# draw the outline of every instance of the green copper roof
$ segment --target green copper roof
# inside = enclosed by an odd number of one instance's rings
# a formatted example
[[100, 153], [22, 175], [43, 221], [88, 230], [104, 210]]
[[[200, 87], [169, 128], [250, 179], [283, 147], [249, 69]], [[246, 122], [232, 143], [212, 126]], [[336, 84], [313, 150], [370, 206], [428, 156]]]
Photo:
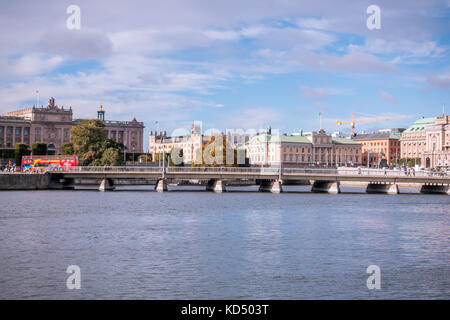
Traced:
[[395, 132], [390, 132], [389, 139], [400, 139], [401, 137], [401, 133], [397, 131]]
[[352, 140], [340, 137], [333, 137], [332, 139], [332, 143], [335, 144], [351, 144], [358, 145], [361, 144], [357, 142]]
[[30, 120], [25, 119], [9, 118], [0, 118], [0, 122], [13, 122], [26, 123], [30, 123]]
[[[260, 134], [253, 137], [248, 143], [258, 142], [261, 143], [267, 142], [272, 143], [297, 143], [310, 144], [312, 143], [308, 136], [290, 136], [280, 135], [282, 136], [276, 135], [269, 135], [265, 134]], [[359, 143], [355, 141], [349, 139], [338, 137], [332, 137], [332, 144], [349, 144], [358, 145]]]
[[426, 127], [430, 126], [435, 124], [435, 118], [422, 118], [416, 121], [406, 130], [403, 132], [419, 132], [424, 131]]
[[285, 142], [292, 143], [311, 143], [311, 141], [305, 136], [297, 136], [273, 135], [269, 135], [265, 133], [264, 133], [252, 137], [248, 143], [258, 142], [260, 143], [264, 142], [275, 143]]

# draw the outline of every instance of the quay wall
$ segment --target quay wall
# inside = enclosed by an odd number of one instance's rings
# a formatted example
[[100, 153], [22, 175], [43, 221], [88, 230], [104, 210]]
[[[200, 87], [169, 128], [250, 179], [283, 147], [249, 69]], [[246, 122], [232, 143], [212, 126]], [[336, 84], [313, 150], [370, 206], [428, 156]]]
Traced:
[[6, 174], [0, 174], [0, 190], [30, 190], [49, 189], [51, 181], [51, 174], [34, 174], [12, 173], [8, 173]]

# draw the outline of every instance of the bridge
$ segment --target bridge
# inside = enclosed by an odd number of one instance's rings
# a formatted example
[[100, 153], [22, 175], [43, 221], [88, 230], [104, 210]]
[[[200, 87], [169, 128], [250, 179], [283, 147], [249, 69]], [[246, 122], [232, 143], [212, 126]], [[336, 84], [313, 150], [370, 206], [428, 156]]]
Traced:
[[433, 173], [419, 172], [412, 174], [408, 174], [402, 171], [374, 169], [340, 168], [295, 168], [265, 167], [117, 167], [68, 167], [61, 171], [51, 172], [53, 181], [60, 184], [61, 188], [73, 188], [78, 184], [88, 183], [93, 184], [98, 184], [100, 191], [114, 190], [117, 185], [139, 185], [154, 184], [156, 191], [162, 192], [168, 190], [168, 181], [184, 181], [188, 183], [194, 181], [204, 181], [207, 190], [218, 192], [226, 191], [227, 184], [240, 185], [258, 184], [260, 191], [266, 191], [274, 193], [279, 193], [283, 191], [283, 185], [294, 184], [312, 184], [311, 192], [341, 193], [340, 183], [345, 181], [367, 183], [366, 193], [376, 193], [399, 194], [399, 184], [411, 184], [420, 188], [421, 193], [433, 193], [450, 194], [450, 176], [442, 173]]

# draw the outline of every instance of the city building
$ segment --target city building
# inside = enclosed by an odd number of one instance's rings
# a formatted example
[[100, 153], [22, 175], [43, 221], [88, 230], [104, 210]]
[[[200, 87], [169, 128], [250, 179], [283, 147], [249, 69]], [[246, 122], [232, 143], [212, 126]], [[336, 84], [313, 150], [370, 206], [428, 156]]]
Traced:
[[309, 166], [313, 164], [320, 166], [343, 166], [345, 165], [356, 166], [361, 164], [361, 145], [349, 139], [338, 137], [333, 137], [322, 129], [316, 132], [312, 132], [307, 134], [287, 136], [288, 135], [272, 135], [270, 127], [267, 132], [258, 134], [251, 138], [245, 147], [247, 156], [251, 165], [276, 166]]
[[450, 116], [446, 116], [439, 116], [434, 119], [434, 124], [426, 127], [425, 129], [426, 139], [426, 147], [424, 151], [421, 155], [421, 163], [427, 168], [450, 168]]
[[[59, 154], [62, 144], [70, 141], [71, 128], [79, 124], [82, 119], [72, 120], [73, 115], [72, 108], [59, 107], [55, 103], [55, 99], [51, 97], [47, 106], [35, 107], [4, 113], [0, 118], [0, 148], [13, 149], [16, 143], [23, 143], [30, 146], [35, 142], [43, 142], [47, 144], [49, 150]], [[105, 120], [105, 112], [101, 106], [97, 114], [98, 118], [104, 121], [108, 137], [124, 144], [128, 150], [136, 152], [143, 152], [143, 123], [135, 120], [129, 121], [115, 121]]]
[[372, 133], [357, 134], [352, 137], [352, 140], [362, 144], [362, 164], [365, 165], [375, 166], [379, 164], [381, 159], [385, 159], [387, 164], [396, 164], [401, 156], [401, 142], [400, 144], [401, 132], [405, 129], [395, 128], [396, 129], [382, 130], [378, 132]]
[[181, 152], [180, 156], [183, 158], [183, 163], [190, 164], [197, 162], [201, 162], [201, 155], [202, 146], [208, 142], [209, 137], [203, 135], [201, 124], [200, 122], [195, 122], [192, 126], [189, 134], [169, 137], [166, 132], [156, 132], [150, 131], [149, 136], [149, 152], [152, 156], [153, 159], [158, 159], [157, 155], [165, 153], [166, 154], [171, 153], [173, 148], [177, 148]]
[[[105, 120], [105, 112], [102, 105], [100, 105], [100, 108], [97, 112], [97, 118], [103, 121], [105, 125], [105, 129], [107, 132], [107, 138], [111, 139], [124, 144], [125, 148], [127, 152], [133, 152], [140, 153], [144, 152], [143, 147], [144, 126], [143, 122], [138, 122], [135, 117], [130, 121], [125, 121]], [[75, 123], [76, 124], [80, 123], [78, 119]]]
[[403, 132], [400, 140], [401, 144], [401, 158], [422, 158], [424, 153], [426, 149], [427, 139], [426, 128], [435, 124], [435, 118], [422, 118], [416, 121], [408, 128]]
[[250, 138], [256, 134], [256, 130], [255, 132], [246, 132], [239, 130], [227, 130], [226, 137], [229, 147], [236, 149], [245, 147], [246, 142], [247, 144], [250, 139]]

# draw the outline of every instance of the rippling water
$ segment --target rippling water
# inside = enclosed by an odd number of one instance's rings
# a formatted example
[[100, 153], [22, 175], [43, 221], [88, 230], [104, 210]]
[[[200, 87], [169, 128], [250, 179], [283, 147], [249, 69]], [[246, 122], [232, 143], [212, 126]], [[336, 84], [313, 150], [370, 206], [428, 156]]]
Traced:
[[[0, 298], [51, 299], [121, 299], [284, 299], [431, 298], [450, 299], [450, 230], [449, 219], [450, 197], [445, 195], [402, 194], [398, 195], [367, 195], [358, 188], [348, 188], [349, 193], [335, 195], [294, 192], [275, 194], [252, 192], [228, 192], [221, 194], [193, 191], [157, 193], [145, 190], [108, 192], [84, 191], [0, 191]], [[366, 286], [366, 268], [373, 264], [381, 267], [381, 290], [368, 290]], [[66, 286], [68, 265], [78, 265], [81, 269], [81, 290], [68, 290]], [[305, 187], [290, 187], [291, 190], [304, 191]]]

